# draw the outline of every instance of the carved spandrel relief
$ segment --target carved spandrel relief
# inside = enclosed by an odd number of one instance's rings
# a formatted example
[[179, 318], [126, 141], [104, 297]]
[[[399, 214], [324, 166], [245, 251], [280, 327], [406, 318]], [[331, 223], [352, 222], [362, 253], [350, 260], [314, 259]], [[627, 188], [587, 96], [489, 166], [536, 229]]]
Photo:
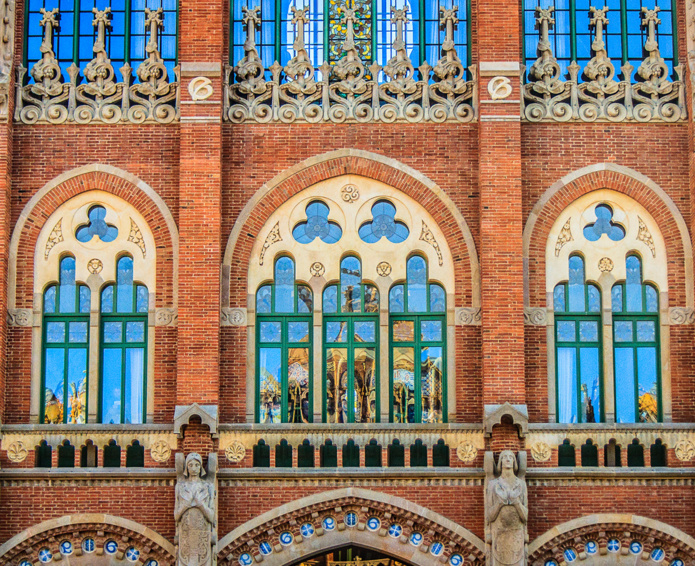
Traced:
[[278, 242], [282, 241], [282, 237], [280, 233], [279, 221], [278, 221], [267, 236], [260, 254], [259, 259], [259, 266], [264, 264], [265, 255], [268, 249], [274, 244]]
[[641, 217], [638, 216], [639, 228], [637, 240], [642, 242], [649, 248], [651, 252], [653, 257], [656, 257], [656, 250], [654, 240], [647, 226], [644, 222]]
[[176, 453], [177, 480], [175, 510], [177, 554], [177, 566], [212, 566], [216, 565], [217, 493], [217, 454], [209, 453], [207, 471], [203, 466], [202, 457], [196, 453], [191, 453], [184, 459], [183, 453]]
[[130, 222], [131, 220], [130, 232], [128, 237], [128, 241], [133, 243], [137, 245], [140, 249], [142, 253], [144, 259], [146, 256], [146, 247], [144, 239], [142, 233], [140, 229], [133, 219], [131, 217]]
[[48, 259], [50, 253], [53, 248], [59, 243], [64, 241], [62, 230], [62, 217], [56, 224], [50, 234], [45, 248], [45, 259]]
[[525, 479], [526, 465], [526, 452], [519, 452], [519, 462], [511, 450], [503, 450], [496, 465], [492, 451], [485, 453], [485, 530], [487, 561], [487, 566], [525, 566], [527, 561], [527, 550], [528, 536], [527, 532], [528, 506], [527, 488]]
[[563, 246], [567, 243], [573, 240], [570, 224], [571, 224], [571, 218], [568, 218], [561, 231], [557, 239], [555, 247], [555, 256], [558, 257]]
[[434, 248], [437, 254], [439, 266], [443, 266], [443, 256], [439, 245], [434, 235], [427, 225], [423, 219], [422, 224], [422, 231], [419, 239], [428, 243]]

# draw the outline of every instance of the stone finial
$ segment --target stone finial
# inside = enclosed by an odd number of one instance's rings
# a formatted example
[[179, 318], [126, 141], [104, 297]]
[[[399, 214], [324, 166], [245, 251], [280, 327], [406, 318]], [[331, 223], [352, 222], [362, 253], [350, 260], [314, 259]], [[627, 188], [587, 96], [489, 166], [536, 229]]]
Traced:
[[587, 86], [587, 90], [599, 96], [599, 100], [605, 95], [617, 93], [620, 85], [613, 78], [615, 72], [615, 68], [607, 54], [605, 43], [603, 39], [604, 28], [608, 26], [609, 21], [606, 15], [609, 10], [607, 6], [603, 8], [597, 8], [591, 5], [590, 10], [591, 16], [589, 22], [589, 27], [593, 29], [595, 33], [591, 48], [594, 52], [594, 56], [587, 64], [584, 71], [585, 75], [592, 80]]
[[295, 27], [296, 33], [294, 44], [295, 55], [284, 68], [284, 72], [291, 81], [288, 84], [288, 90], [294, 94], [301, 96], [312, 94], [317, 90], [316, 82], [314, 76], [315, 70], [305, 46], [305, 26], [309, 20], [309, 6], [299, 10], [293, 6], [291, 8], [293, 15], [291, 22]]
[[391, 9], [392, 14], [391, 23], [396, 25], [396, 36], [393, 43], [393, 47], [395, 54], [388, 62], [383, 70], [385, 75], [391, 79], [386, 86], [389, 91], [395, 94], [400, 95], [410, 94], [416, 91], [417, 87], [413, 78], [414, 72], [414, 67], [408, 55], [404, 38], [404, 26], [409, 21], [407, 4], [403, 9], [397, 9], [392, 4]]
[[167, 71], [158, 48], [159, 42], [159, 30], [164, 28], [164, 11], [161, 7], [156, 10], [151, 10], [145, 7], [145, 30], [148, 34], [149, 38], [145, 48], [147, 57], [140, 65], [137, 70], [137, 74], [142, 83], [149, 83], [149, 90], [147, 94], [154, 93], [167, 79]]
[[93, 8], [94, 18], [92, 24], [93, 27], [97, 28], [97, 38], [93, 47], [93, 51], [95, 54], [99, 54], [103, 53], [105, 56], [105, 38], [106, 30], [111, 28], [111, 7], [107, 7], [103, 10], [98, 10], [97, 8]]
[[235, 73], [240, 80], [240, 88], [243, 93], [248, 94], [260, 94], [265, 92], [264, 65], [256, 48], [255, 37], [256, 31], [261, 27], [261, 9], [260, 6], [252, 9], [242, 7], [243, 18], [242, 19], [242, 24], [246, 33], [246, 38], [243, 46], [245, 54], [243, 58], [238, 62], [234, 69]]
[[440, 29], [445, 31], [445, 36], [442, 46], [442, 56], [433, 69], [435, 76], [439, 79], [443, 87], [443, 92], [447, 93], [452, 92], [458, 88], [463, 76], [464, 69], [455, 48], [454, 33], [459, 22], [458, 13], [458, 6], [454, 5], [451, 9], [446, 9], [440, 6]]
[[92, 24], [97, 30], [97, 36], [93, 48], [95, 56], [86, 66], [84, 72], [85, 77], [88, 81], [87, 90], [90, 94], [97, 94], [103, 96], [107, 96], [115, 93], [116, 89], [114, 80], [116, 75], [106, 52], [106, 31], [111, 28], [111, 9], [108, 7], [103, 10], [93, 9], [94, 18]]
[[341, 93], [351, 96], [366, 92], [367, 86], [364, 77], [366, 70], [360, 56], [354, 40], [354, 24], [358, 18], [354, 9], [350, 8], [346, 5], [343, 6], [341, 20], [346, 25], [346, 37], [341, 50], [346, 54], [337, 63], [333, 68], [334, 75], [341, 80], [336, 86]]
[[61, 73], [53, 48], [53, 40], [54, 32], [60, 29], [59, 22], [60, 16], [58, 8], [48, 11], [42, 8], [39, 10], [43, 17], [40, 21], [40, 25], [44, 28], [42, 42], [40, 46], [40, 51], [42, 54], [42, 59], [36, 63], [31, 70], [31, 74], [37, 84], [41, 85], [48, 95], [56, 95], [62, 92], [62, 85], [60, 81]]
[[551, 5], [548, 9], [544, 9], [539, 6], [535, 8], [536, 20], [535, 29], [539, 30], [539, 39], [537, 47], [538, 58], [531, 67], [529, 75], [539, 81], [533, 84], [533, 90], [542, 95], [547, 100], [551, 95], [561, 93], [564, 89], [564, 84], [559, 80], [560, 74], [560, 67], [553, 53], [549, 39], [549, 31], [556, 22], [552, 16], [554, 9]]
[[642, 27], [647, 30], [647, 38], [644, 46], [647, 56], [643, 61], [637, 71], [638, 75], [645, 80], [645, 84], [642, 85], [642, 89], [649, 94], [658, 94], [660, 90], [660, 85], [667, 80], [668, 72], [668, 68], [664, 60], [660, 54], [658, 43], [656, 36], [657, 26], [662, 23], [657, 14], [661, 10], [657, 5], [652, 11], [643, 6], [642, 10]]
[[592, 49], [596, 52], [605, 51], [605, 43], [603, 40], [604, 24], [607, 28], [609, 21], [606, 15], [610, 7], [598, 8], [590, 6], [589, 10], [591, 14], [589, 22], [589, 26], [594, 28], [595, 32], [595, 36], [592, 45]]

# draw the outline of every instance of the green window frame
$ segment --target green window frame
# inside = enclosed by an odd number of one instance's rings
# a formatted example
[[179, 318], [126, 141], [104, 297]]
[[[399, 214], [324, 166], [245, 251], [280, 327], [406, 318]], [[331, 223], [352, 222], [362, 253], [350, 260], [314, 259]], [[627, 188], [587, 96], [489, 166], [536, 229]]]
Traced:
[[426, 258], [414, 254], [407, 261], [406, 280], [393, 286], [389, 294], [389, 361], [390, 421], [401, 423], [436, 423], [447, 422], [447, 356], [446, 293], [441, 285], [430, 282]]
[[379, 297], [377, 287], [362, 279], [361, 261], [355, 255], [348, 255], [340, 261], [340, 281], [327, 286], [323, 293], [323, 376], [324, 380], [323, 411], [324, 422], [335, 423], [375, 423], [380, 421], [379, 377]]
[[104, 287], [101, 293], [100, 355], [100, 386], [99, 421], [103, 423], [122, 424], [140, 424], [146, 421], [147, 394], [148, 322], [149, 294], [146, 286], [138, 284], [133, 280], [133, 259], [128, 254], [117, 258], [117, 281]]
[[601, 313], [601, 294], [598, 286], [585, 280], [584, 258], [576, 253], [569, 258], [570, 281], [556, 285], [553, 296], [555, 325], [556, 414], [558, 423], [581, 423], [604, 422], [603, 382], [602, 324]]
[[637, 254], [631, 254], [626, 257], [627, 280], [616, 283], [612, 289], [614, 367], [616, 399], [616, 423], [642, 422], [660, 422], [662, 418], [661, 372], [659, 318], [659, 298], [657, 288], [642, 281], [642, 260]]
[[87, 422], [89, 359], [89, 332], [91, 292], [87, 286], [75, 283], [75, 259], [71, 256], [64, 256], [60, 261], [60, 271], [59, 282], [48, 286], [43, 294], [42, 354], [40, 422], [47, 424], [82, 424]]
[[309, 286], [296, 282], [294, 261], [288, 256], [279, 256], [275, 262], [275, 281], [260, 286], [256, 295], [256, 347], [255, 420], [259, 423], [313, 423], [313, 296]]

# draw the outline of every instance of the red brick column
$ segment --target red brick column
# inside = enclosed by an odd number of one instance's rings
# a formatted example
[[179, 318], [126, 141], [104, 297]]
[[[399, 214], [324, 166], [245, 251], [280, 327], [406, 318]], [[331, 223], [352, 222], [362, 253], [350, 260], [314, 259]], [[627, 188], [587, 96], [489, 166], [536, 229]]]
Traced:
[[[181, 0], [180, 5], [180, 33], [181, 95], [179, 228], [180, 234], [177, 405], [184, 405], [196, 402], [203, 404], [217, 404], [219, 393], [219, 358], [221, 231], [221, 92], [221, 64], [223, 49], [223, 18], [225, 1], [200, 3], [193, 0]], [[192, 81], [197, 95], [197, 100], [188, 88]]]

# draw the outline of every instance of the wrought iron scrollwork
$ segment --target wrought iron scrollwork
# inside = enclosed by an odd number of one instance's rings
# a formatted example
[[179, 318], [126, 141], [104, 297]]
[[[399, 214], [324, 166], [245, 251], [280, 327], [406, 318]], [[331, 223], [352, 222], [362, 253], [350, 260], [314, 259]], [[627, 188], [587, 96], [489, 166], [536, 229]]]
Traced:
[[111, 26], [111, 8], [100, 10], [94, 8], [93, 26], [97, 29], [96, 38], [93, 48], [94, 57], [84, 68], [84, 83], [80, 78], [80, 70], [74, 63], [67, 68], [69, 80], [65, 83], [53, 48], [55, 32], [59, 29], [59, 9], [48, 11], [41, 9], [43, 17], [40, 23], [44, 30], [41, 48], [42, 58], [29, 71], [35, 83], [25, 85], [26, 68], [20, 65], [17, 70], [15, 120], [26, 124], [45, 123], [57, 124], [71, 122], [83, 124], [94, 123], [146, 122], [166, 124], [178, 118], [178, 66], [175, 70], [177, 76], [175, 81], [169, 83], [167, 70], [158, 48], [158, 35], [163, 26], [163, 8], [155, 10], [145, 9], [145, 30], [149, 35], [146, 50], [147, 58], [135, 69], [140, 82], [134, 83], [131, 66], [126, 63], [120, 70], [123, 77], [123, 82], [116, 82], [114, 69], [106, 51], [106, 32]]
[[[473, 66], [468, 70], [472, 80], [466, 80], [466, 70], [457, 55], [453, 37], [458, 22], [457, 7], [449, 10], [441, 9], [440, 25], [445, 32], [441, 58], [433, 68], [426, 62], [419, 67], [420, 80], [416, 80], [414, 66], [408, 55], [404, 38], [404, 27], [408, 20], [407, 9], [391, 8], [391, 23], [395, 26], [394, 55], [383, 68], [375, 62], [366, 68], [356, 45], [354, 27], [358, 15], [346, 5], [341, 11], [346, 33], [342, 48], [343, 55], [334, 65], [324, 62], [317, 71], [307, 52], [305, 42], [305, 27], [309, 20], [309, 8], [293, 9], [292, 23], [295, 27], [294, 55], [284, 68], [276, 61], [270, 66], [271, 80], [265, 80], [265, 68], [256, 47], [255, 35], [261, 23], [260, 8], [251, 10], [243, 9], [243, 24], [246, 34], [243, 57], [233, 68], [227, 65], [225, 74], [224, 119], [232, 123], [278, 121], [286, 123], [351, 122], [443, 122], [447, 121], [470, 122], [475, 120], [477, 104], [476, 70]], [[387, 81], [380, 83], [377, 78], [382, 70]]]

